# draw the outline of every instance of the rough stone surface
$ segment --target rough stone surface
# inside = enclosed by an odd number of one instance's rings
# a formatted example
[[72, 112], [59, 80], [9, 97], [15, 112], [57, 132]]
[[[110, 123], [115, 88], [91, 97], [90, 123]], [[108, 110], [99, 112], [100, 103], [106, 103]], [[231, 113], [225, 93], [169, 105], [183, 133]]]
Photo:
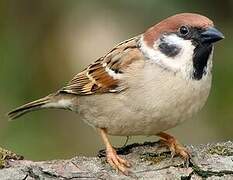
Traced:
[[197, 180], [205, 179], [210, 180], [229, 179], [233, 179], [233, 142], [228, 142], [195, 146], [186, 146], [191, 153], [192, 157], [188, 166], [183, 164], [183, 161], [178, 157], [171, 159], [169, 151], [165, 148], [160, 146], [158, 142], [148, 142], [143, 144], [132, 144], [119, 149], [118, 148], [118, 153], [131, 162], [132, 166], [130, 176], [125, 176], [116, 172], [106, 162], [104, 155], [104, 151], [100, 151], [98, 157], [76, 157], [66, 160], [58, 160], [38, 162], [34, 162], [26, 160], [18, 160], [13, 158], [14, 160], [10, 158], [6, 159], [8, 166], [0, 170], [0, 180], [38, 180], [43, 179], [47, 180], [61, 179], [59, 180], [74, 179], [115, 179], [119, 180], [128, 179], [145, 179], [174, 180], [178, 179], [185, 180]]

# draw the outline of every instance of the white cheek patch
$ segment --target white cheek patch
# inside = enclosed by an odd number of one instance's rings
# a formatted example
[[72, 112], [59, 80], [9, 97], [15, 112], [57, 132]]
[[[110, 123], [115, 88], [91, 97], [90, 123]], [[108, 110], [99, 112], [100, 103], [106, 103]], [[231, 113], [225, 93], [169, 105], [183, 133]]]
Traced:
[[155, 41], [153, 48], [149, 47], [143, 40], [143, 35], [140, 40], [141, 44], [141, 49], [145, 56], [153, 61], [157, 64], [167, 69], [169, 69], [175, 72], [180, 71], [186, 75], [184, 76], [190, 75], [190, 70], [194, 69], [193, 68], [193, 64], [192, 60], [195, 47], [194, 46], [190, 40], [185, 40], [179, 37], [175, 34], [172, 34], [168, 35], [164, 35], [163, 37], [163, 41], [171, 45], [174, 45], [180, 48], [180, 52], [175, 56], [173, 57], [169, 57], [162, 53], [159, 48], [160, 40]]

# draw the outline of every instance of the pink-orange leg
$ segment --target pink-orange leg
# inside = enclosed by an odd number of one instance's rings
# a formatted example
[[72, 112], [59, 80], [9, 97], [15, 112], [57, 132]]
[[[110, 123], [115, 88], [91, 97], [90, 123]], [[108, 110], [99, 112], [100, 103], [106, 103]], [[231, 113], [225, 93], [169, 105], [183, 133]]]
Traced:
[[100, 133], [101, 136], [106, 147], [106, 155], [107, 161], [112, 167], [118, 171], [122, 172], [123, 174], [128, 175], [129, 172], [128, 169], [131, 165], [126, 160], [121, 158], [121, 157], [117, 155], [116, 151], [112, 146], [107, 136], [107, 132], [106, 129], [99, 129]]
[[174, 155], [178, 155], [182, 157], [185, 161], [185, 162], [189, 162], [188, 161], [190, 157], [190, 155], [187, 149], [181, 144], [176, 140], [176, 138], [166, 133], [162, 132], [156, 135], [162, 138], [161, 140], [163, 144], [164, 143], [167, 147], [168, 146], [171, 152], [172, 158]]

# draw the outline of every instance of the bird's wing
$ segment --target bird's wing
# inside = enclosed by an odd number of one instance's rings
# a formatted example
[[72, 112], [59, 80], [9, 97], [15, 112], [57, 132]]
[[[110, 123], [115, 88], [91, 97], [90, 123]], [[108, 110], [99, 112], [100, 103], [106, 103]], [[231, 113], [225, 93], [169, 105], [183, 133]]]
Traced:
[[79, 95], [88, 95], [96, 93], [119, 92], [127, 88], [125, 84], [122, 82], [121, 78], [126, 68], [135, 61], [142, 59], [142, 55], [139, 49], [138, 41], [141, 36], [137, 36], [119, 44], [104, 56], [100, 58], [74, 77], [65, 87], [59, 91], [62, 92]]

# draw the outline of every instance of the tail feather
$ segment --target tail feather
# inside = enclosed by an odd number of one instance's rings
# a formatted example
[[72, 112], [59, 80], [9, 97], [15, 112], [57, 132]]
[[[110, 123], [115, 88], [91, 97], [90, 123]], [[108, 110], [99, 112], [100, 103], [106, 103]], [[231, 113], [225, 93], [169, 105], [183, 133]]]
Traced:
[[28, 103], [19, 107], [8, 113], [8, 116], [10, 120], [16, 119], [17, 118], [25, 114], [26, 113], [40, 109], [45, 107], [42, 106], [50, 102], [51, 100], [51, 96], [53, 95], [48, 95], [50, 96], [47, 96], [38, 100]]

